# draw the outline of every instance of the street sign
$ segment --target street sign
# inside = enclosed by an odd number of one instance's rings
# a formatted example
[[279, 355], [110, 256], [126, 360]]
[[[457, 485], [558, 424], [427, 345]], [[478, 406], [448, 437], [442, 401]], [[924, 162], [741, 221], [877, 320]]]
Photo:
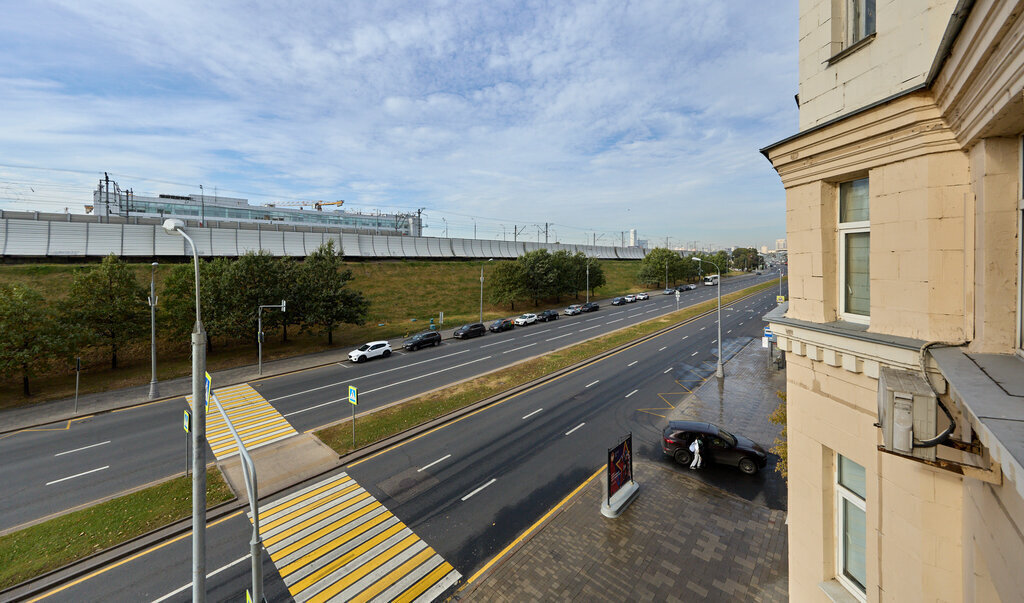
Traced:
[[769, 341], [775, 341], [774, 334], [771, 330], [771, 328], [769, 327], [764, 327], [764, 337]]
[[205, 374], [205, 400], [207, 404], [209, 403], [212, 387], [212, 377], [207, 371]]
[[185, 409], [184, 413], [183, 424], [184, 431], [190, 432], [191, 421], [191, 417], [189, 411]]
[[785, 303], [786, 299], [784, 295], [779, 295], [775, 297], [778, 304]]
[[348, 399], [351, 405], [358, 405], [357, 396], [358, 398], [357, 392], [357, 388], [354, 386], [349, 386], [349, 392]]
[[680, 299], [680, 291], [677, 290], [675, 293], [675, 297], [677, 301]]

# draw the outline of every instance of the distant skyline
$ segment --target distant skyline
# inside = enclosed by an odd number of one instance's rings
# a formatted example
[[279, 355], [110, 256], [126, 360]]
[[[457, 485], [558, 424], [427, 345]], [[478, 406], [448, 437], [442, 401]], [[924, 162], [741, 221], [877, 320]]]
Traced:
[[518, 238], [532, 241], [547, 221], [551, 242], [619, 244], [622, 231], [637, 228], [639, 238], [656, 244], [770, 247], [785, 234], [785, 194], [777, 175], [757, 149], [797, 132], [797, 4], [791, 0], [750, 3], [712, 2], [341, 2], [267, 3], [38, 2], [9, 4], [0, 25], [0, 86], [0, 209], [82, 212], [103, 172], [140, 194], [215, 193], [260, 203], [344, 199], [346, 210], [424, 212], [425, 235], [470, 237], [510, 239], [512, 226], [527, 227]]

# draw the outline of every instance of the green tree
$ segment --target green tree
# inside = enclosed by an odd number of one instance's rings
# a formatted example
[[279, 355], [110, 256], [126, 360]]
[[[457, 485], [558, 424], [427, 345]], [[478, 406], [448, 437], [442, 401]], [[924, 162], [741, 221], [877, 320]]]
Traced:
[[590, 295], [593, 296], [596, 288], [606, 285], [606, 278], [601, 263], [597, 259], [587, 257], [580, 252], [576, 256], [583, 256], [578, 266], [577, 273], [579, 280], [578, 287], [586, 292], [589, 282]]
[[321, 327], [327, 334], [328, 345], [333, 345], [333, 329], [340, 323], [364, 324], [370, 305], [360, 292], [349, 289], [348, 284], [352, 279], [352, 271], [343, 269], [342, 249], [335, 250], [334, 241], [330, 240], [308, 256], [299, 270], [298, 286], [296, 290], [296, 305], [300, 307], [305, 320], [302, 328]]
[[556, 297], [556, 301], [560, 301], [562, 295], [569, 295], [578, 293], [578, 289], [575, 288], [575, 274], [577, 270], [577, 261], [573, 254], [566, 250], [560, 250], [550, 254], [550, 263], [553, 274], [553, 285], [551, 293]]
[[[206, 334], [208, 351], [213, 353], [213, 338], [225, 335], [229, 332], [232, 311], [235, 304], [233, 286], [228, 281], [228, 272], [231, 266], [230, 260], [223, 258], [216, 258], [199, 262], [200, 274], [201, 317]], [[183, 337], [194, 330], [195, 318], [195, 275], [193, 262], [188, 262], [174, 267], [166, 279], [160, 304], [161, 309], [158, 315], [173, 334]]]
[[788, 480], [787, 407], [787, 402], [786, 393], [779, 391], [775, 393], [781, 401], [779, 405], [769, 416], [769, 421], [782, 426], [782, 430], [771, 446], [770, 451], [779, 456], [779, 461], [775, 469], [783, 478]]
[[748, 271], [758, 268], [761, 262], [760, 257], [756, 249], [752, 248], [735, 248], [732, 253], [732, 264], [735, 268]]
[[523, 266], [517, 261], [503, 261], [497, 263], [490, 275], [490, 302], [499, 305], [508, 303], [513, 311], [515, 302], [525, 296], [524, 291], [522, 273]]
[[526, 253], [518, 258], [515, 262], [521, 265], [522, 291], [527, 298], [532, 300], [535, 307], [539, 305], [541, 299], [553, 294], [556, 290], [555, 272], [550, 253], [545, 249], [539, 249]]
[[[257, 325], [257, 310], [260, 305], [280, 304], [282, 300], [286, 300], [291, 288], [291, 266], [286, 265], [292, 259], [275, 257], [264, 249], [257, 253], [250, 251], [240, 257], [231, 264], [227, 279], [233, 293], [228, 332], [231, 336], [252, 341], [256, 337]], [[263, 320], [264, 330], [273, 330], [283, 325], [286, 319], [279, 311], [264, 312]]]
[[148, 321], [146, 306], [147, 292], [136, 280], [129, 267], [113, 254], [109, 254], [96, 268], [77, 271], [73, 278], [68, 296], [63, 304], [64, 322], [81, 328], [85, 344], [110, 347], [111, 369], [117, 369], [119, 348], [147, 333]]
[[0, 374], [9, 375], [21, 374], [23, 393], [26, 397], [31, 395], [30, 382], [33, 375], [46, 367], [67, 350], [68, 339], [58, 326], [52, 309], [46, 305], [41, 295], [33, 289], [17, 284], [12, 285], [0, 284]]
[[[655, 248], [648, 253], [641, 262], [637, 277], [640, 282], [647, 286], [654, 287], [664, 283], [665, 288], [669, 288], [669, 280], [673, 283], [677, 282], [687, 274], [685, 262], [691, 260], [684, 260], [677, 252], [664, 248]], [[666, 282], [666, 274], [668, 279]]]

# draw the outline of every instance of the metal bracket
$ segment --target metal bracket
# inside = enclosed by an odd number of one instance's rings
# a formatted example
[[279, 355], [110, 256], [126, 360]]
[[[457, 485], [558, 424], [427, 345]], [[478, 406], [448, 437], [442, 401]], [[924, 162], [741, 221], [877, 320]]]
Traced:
[[882, 445], [878, 445], [877, 449], [881, 452], [958, 474], [962, 476], [997, 485], [1002, 485], [1002, 473], [1000, 463], [991, 460], [988, 468], [976, 466], [944, 459], [928, 460], [888, 450]]

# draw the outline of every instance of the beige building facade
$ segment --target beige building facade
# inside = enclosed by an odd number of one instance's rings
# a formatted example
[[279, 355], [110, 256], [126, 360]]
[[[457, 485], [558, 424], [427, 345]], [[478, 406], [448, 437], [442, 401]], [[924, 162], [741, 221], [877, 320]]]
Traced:
[[1021, 241], [1024, 198], [1024, 0], [801, 0], [799, 15], [799, 133], [762, 150], [778, 172], [786, 191], [790, 301], [766, 318], [787, 356], [790, 594], [793, 601], [1020, 601], [1024, 599], [1024, 353], [1022, 346]]

